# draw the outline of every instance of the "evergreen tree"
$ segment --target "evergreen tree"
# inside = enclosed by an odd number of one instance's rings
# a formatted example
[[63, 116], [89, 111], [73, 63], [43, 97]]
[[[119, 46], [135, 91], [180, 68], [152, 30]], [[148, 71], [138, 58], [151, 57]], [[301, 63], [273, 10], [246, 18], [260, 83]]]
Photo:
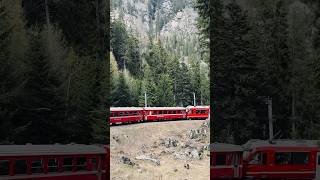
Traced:
[[157, 102], [156, 89], [157, 88], [156, 86], [155, 79], [153, 75], [153, 73], [149, 65], [146, 65], [144, 68], [143, 85], [143, 89], [140, 95], [139, 102], [139, 106], [144, 106], [145, 100], [145, 92], [147, 96], [147, 105], [150, 107], [155, 106]]
[[10, 29], [9, 27], [7, 14], [4, 6], [0, 3], [0, 40], [1, 38], [0, 45], [0, 78], [0, 121], [0, 143], [3, 141], [8, 141], [11, 127], [12, 129], [11, 123], [11, 119], [14, 112], [12, 108], [12, 99], [10, 98], [15, 86], [12, 80], [14, 76], [12, 73], [13, 71], [11, 64], [10, 66], [10, 61], [8, 61], [8, 48], [7, 50], [8, 37], [10, 33]]
[[214, 69], [213, 80], [213, 101], [214, 106], [213, 119], [215, 120], [213, 125], [215, 133], [213, 137], [215, 141], [219, 141], [235, 143], [245, 143], [249, 138], [253, 138], [258, 135], [252, 132], [255, 126], [257, 126], [255, 114], [255, 103], [257, 98], [254, 79], [256, 71], [254, 62], [255, 60], [248, 40], [246, 37], [249, 32], [249, 27], [247, 13], [243, 11], [237, 3], [234, 0], [225, 7], [226, 17], [222, 17], [222, 6], [221, 2], [215, 1], [216, 15], [214, 22], [216, 22], [213, 27], [213, 38], [217, 41], [214, 45], [213, 65]]
[[117, 87], [116, 88], [115, 92], [116, 92], [113, 98], [113, 102], [112, 105], [116, 107], [126, 107], [131, 106], [130, 97], [130, 90], [128, 85], [125, 79], [125, 76], [123, 72], [122, 71], [119, 75], [119, 83]]
[[126, 43], [126, 51], [125, 56], [126, 66], [132, 75], [136, 77], [140, 75], [141, 73], [141, 62], [139, 49], [138, 40], [134, 37], [131, 35], [130, 35], [127, 40]]
[[124, 68], [125, 64], [125, 60], [126, 46], [127, 48], [126, 44], [128, 36], [124, 25], [120, 20], [116, 20], [118, 21], [114, 21], [111, 25], [111, 37], [110, 44], [112, 48], [112, 51], [118, 63], [119, 68], [122, 69]]
[[177, 82], [176, 89], [177, 97], [177, 105], [179, 105], [185, 107], [189, 105], [193, 105], [193, 88], [190, 84], [191, 80], [191, 75], [187, 65], [184, 63], [180, 63], [177, 73], [177, 78], [176, 76]]
[[157, 100], [155, 105], [157, 106], [164, 107], [173, 106], [174, 103], [172, 87], [172, 82], [169, 76], [170, 75], [165, 74], [161, 74], [159, 77], [159, 79], [156, 86], [156, 98]]

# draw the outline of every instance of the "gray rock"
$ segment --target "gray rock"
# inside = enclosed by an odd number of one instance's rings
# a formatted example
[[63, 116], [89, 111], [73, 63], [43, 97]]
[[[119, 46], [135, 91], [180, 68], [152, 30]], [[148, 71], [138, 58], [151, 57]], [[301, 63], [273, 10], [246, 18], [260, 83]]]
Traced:
[[198, 150], [195, 149], [191, 151], [191, 154], [192, 158], [199, 160], [200, 160], [200, 152], [199, 154]]
[[138, 156], [134, 159], [143, 160], [147, 160], [152, 162], [158, 166], [160, 165], [160, 160], [153, 158], [150, 157], [146, 155], [142, 155]]
[[122, 156], [121, 158], [121, 162], [124, 164], [131, 165], [129, 166], [134, 166], [135, 164], [135, 163], [131, 161], [131, 159], [125, 156]]

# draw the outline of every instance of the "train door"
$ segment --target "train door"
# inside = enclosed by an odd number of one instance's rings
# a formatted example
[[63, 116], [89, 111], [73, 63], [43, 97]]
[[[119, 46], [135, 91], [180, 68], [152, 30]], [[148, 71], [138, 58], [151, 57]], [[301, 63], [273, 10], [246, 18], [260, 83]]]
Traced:
[[234, 153], [233, 156], [233, 163], [232, 163], [234, 167], [233, 170], [234, 171], [233, 174], [234, 178], [241, 178], [241, 170], [240, 161], [240, 157], [238, 153]]
[[316, 172], [316, 176], [315, 180], [320, 180], [320, 152], [318, 152], [317, 155]]

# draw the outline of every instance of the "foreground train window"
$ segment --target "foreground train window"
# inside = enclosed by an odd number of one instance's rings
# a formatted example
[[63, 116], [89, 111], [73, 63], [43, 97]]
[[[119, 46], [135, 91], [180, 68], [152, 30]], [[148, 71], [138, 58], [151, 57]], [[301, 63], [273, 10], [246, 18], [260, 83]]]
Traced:
[[226, 155], [216, 155], [216, 165], [226, 165]]
[[249, 163], [251, 164], [264, 165], [268, 164], [267, 163], [267, 153], [257, 152], [254, 156], [253, 160]]
[[15, 163], [15, 174], [26, 174], [27, 172], [27, 164], [26, 160], [16, 160]]
[[293, 152], [292, 155], [292, 164], [295, 165], [303, 165], [308, 164], [309, 160], [309, 154], [306, 152]]
[[49, 159], [48, 162], [48, 172], [57, 172], [58, 170], [58, 164], [57, 159]]
[[66, 171], [72, 171], [72, 160], [74, 160], [70, 157], [71, 158], [64, 158], [63, 161], [63, 170]]
[[78, 172], [80, 170], [87, 170], [86, 167], [87, 167], [86, 162], [86, 160], [87, 162], [86, 157], [78, 157], [77, 160], [77, 168]]
[[43, 171], [43, 167], [42, 160], [34, 160], [33, 159], [32, 164], [31, 170], [32, 168], [32, 173], [42, 173]]
[[0, 160], [0, 176], [3, 175], [8, 175], [9, 173], [9, 161], [7, 160]]
[[303, 165], [308, 164], [309, 158], [309, 154], [306, 152], [278, 152], [276, 153], [275, 154], [275, 160], [276, 160], [275, 164], [280, 165]]
[[97, 170], [97, 159], [96, 158], [92, 158], [91, 160], [92, 168], [93, 171]]

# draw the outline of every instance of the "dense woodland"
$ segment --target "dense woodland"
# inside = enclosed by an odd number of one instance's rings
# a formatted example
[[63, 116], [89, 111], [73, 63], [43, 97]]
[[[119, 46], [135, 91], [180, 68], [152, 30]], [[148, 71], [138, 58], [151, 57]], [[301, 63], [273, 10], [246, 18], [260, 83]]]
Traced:
[[0, 127], [0, 143], [4, 144], [45, 143], [106, 143], [108, 139], [108, 130], [106, 121], [108, 109], [109, 76], [108, 47], [108, 12], [109, 1], [98, 0], [0, 0]]
[[[320, 88], [319, 84], [320, 80], [319, 38], [320, 32], [320, 2], [304, 0], [272, 0], [268, 1], [254, 0], [243, 1], [239, 0], [224, 1], [218, 0], [212, 0], [208, 7], [209, 0], [198, 0], [203, 4], [199, 7], [203, 13], [201, 14], [203, 31], [210, 37], [211, 74], [212, 106], [212, 141], [217, 141], [241, 144], [250, 139], [268, 139], [268, 117], [267, 106], [265, 101], [267, 97], [272, 98], [273, 108], [273, 114], [275, 138], [308, 139], [319, 139], [320, 115]], [[205, 12], [210, 12], [210, 17], [205, 16]], [[207, 26], [210, 18], [210, 28]]]
[[[179, 12], [191, 13], [197, 4], [195, 1], [179, 0], [153, 0], [147, 1], [133, 0], [123, 0], [119, 1], [112, 1], [112, 9], [119, 11], [119, 17], [111, 19], [111, 52], [110, 56], [111, 66], [111, 86], [112, 106], [118, 107], [145, 106], [145, 93], [147, 97], [147, 105], [152, 107], [157, 106], [186, 106], [194, 104], [194, 92], [197, 105], [209, 105], [210, 101], [209, 92], [209, 83], [208, 46], [196, 48], [202, 33], [198, 33], [191, 39], [185, 39], [171, 31], [169, 32], [164, 28], [169, 28], [170, 22], [180, 24], [177, 17]], [[147, 40], [140, 38], [137, 34], [143, 32], [142, 27], [136, 31], [123, 19], [138, 19], [142, 17], [147, 24]], [[146, 14], [141, 15], [142, 7], [146, 7]], [[184, 31], [187, 33], [193, 29], [191, 28]], [[163, 38], [165, 32], [167, 36]]]

